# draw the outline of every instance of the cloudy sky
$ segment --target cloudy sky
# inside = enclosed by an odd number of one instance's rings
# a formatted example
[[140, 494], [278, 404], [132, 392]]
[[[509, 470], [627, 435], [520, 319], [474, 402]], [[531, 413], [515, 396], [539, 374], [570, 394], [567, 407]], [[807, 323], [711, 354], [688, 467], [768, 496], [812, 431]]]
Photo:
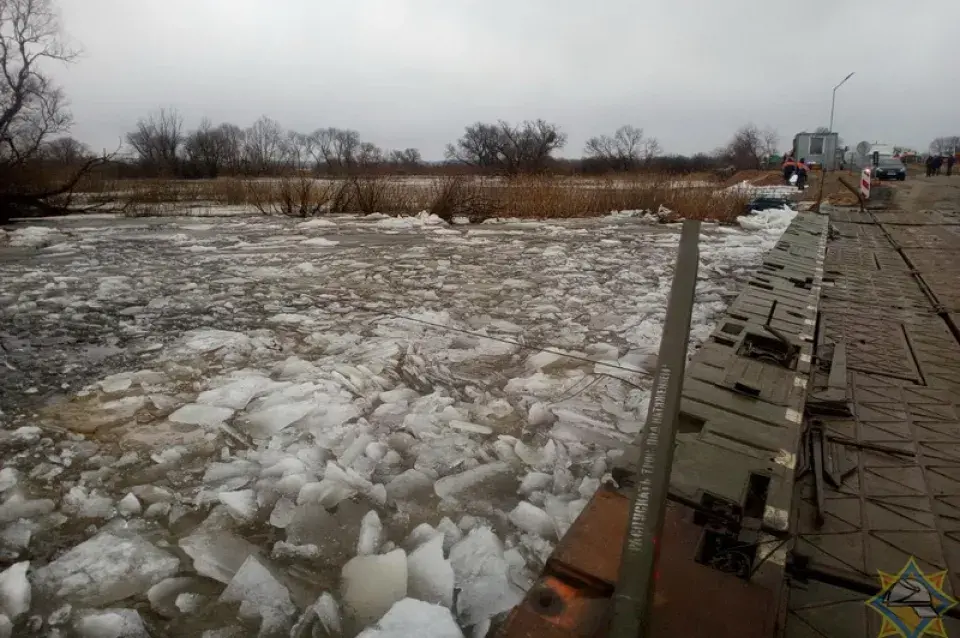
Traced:
[[828, 125], [832, 87], [852, 70], [857, 74], [837, 92], [835, 128], [850, 145], [862, 139], [925, 147], [934, 136], [960, 133], [960, 52], [956, 44], [960, 0], [948, 0], [338, 0], [59, 0], [65, 32], [85, 51], [77, 64], [54, 72], [68, 92], [75, 117], [74, 135], [96, 148], [114, 148], [139, 117], [161, 106], [177, 107], [190, 127], [204, 117], [246, 126], [265, 113], [286, 127], [306, 132], [329, 126], [358, 129], [365, 138], [386, 148], [419, 147], [427, 159], [440, 159], [444, 144], [458, 137], [465, 125], [480, 120], [543, 118], [560, 124], [570, 137], [565, 156], [580, 156], [585, 139], [630, 123], [657, 137], [668, 152], [708, 151], [724, 143], [736, 127], [749, 121], [778, 130], [785, 149], [796, 131]]

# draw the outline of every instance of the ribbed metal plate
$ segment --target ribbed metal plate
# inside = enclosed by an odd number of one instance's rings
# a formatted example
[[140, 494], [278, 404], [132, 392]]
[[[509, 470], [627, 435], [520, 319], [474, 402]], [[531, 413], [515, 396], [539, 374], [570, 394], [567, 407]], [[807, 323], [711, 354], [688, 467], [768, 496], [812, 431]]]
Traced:
[[[867, 582], [876, 582], [878, 570], [897, 574], [912, 556], [924, 572], [948, 571], [945, 589], [955, 595], [960, 589], [960, 345], [954, 336], [956, 320], [939, 306], [959, 303], [960, 239], [954, 218], [935, 213], [875, 213], [887, 223], [840, 223], [841, 235], [828, 245], [825, 269], [835, 286], [826, 288], [822, 297], [818, 350], [839, 342], [846, 344], [848, 396], [851, 418], [821, 417], [824, 433], [853, 441], [843, 447], [853, 472], [837, 488], [825, 483], [824, 524], [815, 524], [816, 494], [813, 479], [809, 474], [797, 483], [795, 502], [796, 552], [809, 557], [813, 564]], [[881, 618], [863, 603], [869, 596], [822, 583], [791, 584], [785, 632], [786, 636], [878, 636]], [[826, 385], [826, 369], [814, 374], [813, 389]], [[960, 632], [960, 622], [948, 618], [947, 631]]]

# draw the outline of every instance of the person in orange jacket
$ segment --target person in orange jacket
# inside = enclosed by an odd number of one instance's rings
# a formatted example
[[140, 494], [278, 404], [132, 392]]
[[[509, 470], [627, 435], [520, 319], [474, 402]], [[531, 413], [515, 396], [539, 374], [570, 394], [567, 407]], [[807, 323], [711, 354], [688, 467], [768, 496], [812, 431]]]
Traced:
[[796, 164], [795, 170], [798, 177], [797, 184], [798, 190], [803, 190], [806, 184], [809, 168], [805, 161], [805, 158], [801, 158]]
[[782, 165], [783, 177], [786, 184], [790, 184], [790, 180], [797, 168], [797, 164], [792, 155], [787, 155]]

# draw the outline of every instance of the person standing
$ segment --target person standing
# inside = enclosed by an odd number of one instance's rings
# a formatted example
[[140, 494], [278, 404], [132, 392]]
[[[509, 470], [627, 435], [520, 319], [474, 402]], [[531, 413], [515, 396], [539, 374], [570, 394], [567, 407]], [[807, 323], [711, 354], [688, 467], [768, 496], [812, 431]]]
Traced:
[[933, 174], [933, 168], [934, 158], [932, 154], [928, 154], [926, 158], [925, 163], [926, 173], [926, 177], [931, 177]]
[[797, 182], [797, 186], [800, 191], [804, 190], [807, 181], [808, 171], [809, 169], [805, 161], [805, 158], [800, 158], [799, 162], [796, 163], [796, 173], [798, 177]]
[[784, 182], [788, 185], [790, 184], [790, 180], [796, 170], [797, 165], [792, 155], [787, 155], [782, 165], [782, 169]]
[[939, 155], [934, 158], [933, 165], [933, 169], [934, 175], [940, 176], [941, 172], [941, 168], [943, 163], [943, 157]]

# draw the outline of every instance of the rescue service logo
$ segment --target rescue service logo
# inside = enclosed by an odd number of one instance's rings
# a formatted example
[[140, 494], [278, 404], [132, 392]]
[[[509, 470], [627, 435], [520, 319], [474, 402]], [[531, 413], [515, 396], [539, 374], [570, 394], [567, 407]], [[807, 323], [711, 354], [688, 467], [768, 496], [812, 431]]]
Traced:
[[879, 613], [883, 619], [878, 638], [894, 637], [917, 638], [924, 636], [936, 636], [948, 638], [942, 620], [943, 614], [959, 603], [943, 590], [947, 571], [924, 575], [912, 556], [904, 568], [897, 574], [889, 574], [878, 570], [882, 590], [865, 603]]

